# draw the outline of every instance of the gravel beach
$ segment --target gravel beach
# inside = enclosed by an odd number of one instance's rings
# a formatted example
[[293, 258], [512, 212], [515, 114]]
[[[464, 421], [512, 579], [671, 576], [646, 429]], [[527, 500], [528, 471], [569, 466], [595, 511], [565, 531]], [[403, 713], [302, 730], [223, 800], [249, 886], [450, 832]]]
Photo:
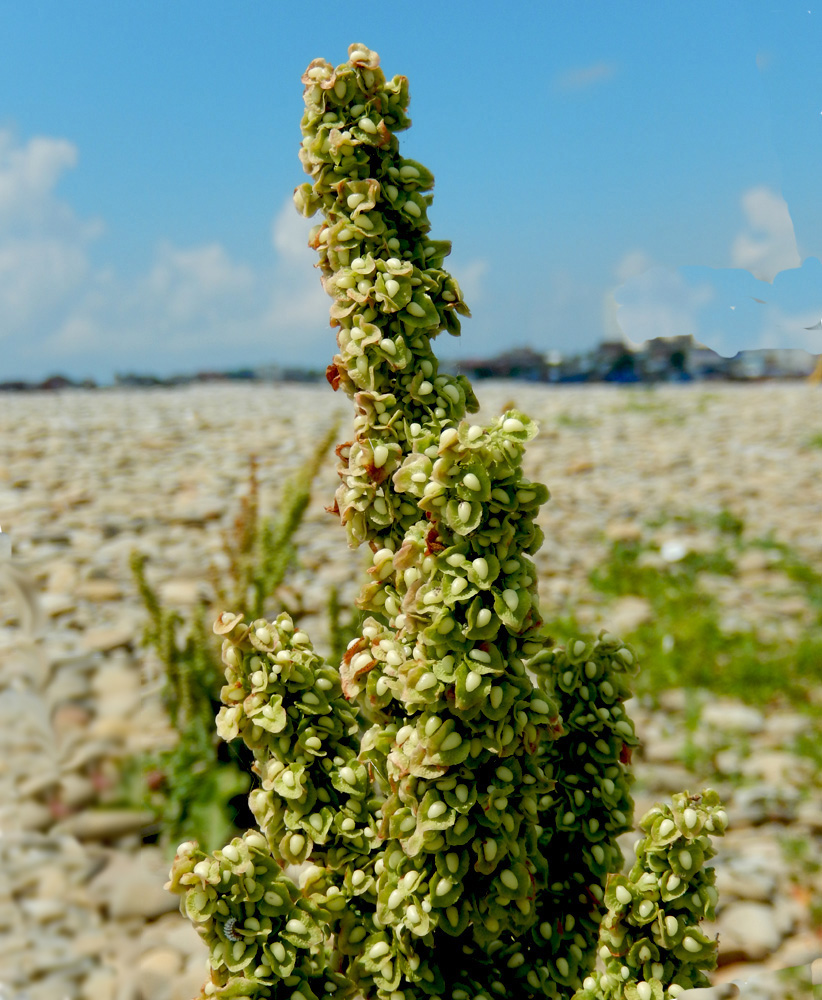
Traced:
[[[349, 437], [351, 405], [324, 385], [213, 384], [154, 390], [121, 389], [0, 395], [0, 525], [12, 541], [14, 570], [0, 577], [0, 998], [6, 1000], [191, 1000], [204, 980], [205, 950], [163, 886], [170, 861], [155, 846], [143, 846], [141, 832], [151, 817], [138, 809], [104, 808], [116, 789], [119, 762], [138, 752], [170, 746], [175, 736], [161, 706], [159, 666], [139, 645], [145, 617], [129, 567], [131, 552], [146, 554], [148, 578], [168, 604], [184, 610], [212, 597], [207, 567], [224, 565], [222, 539], [248, 486], [249, 458], [257, 456], [261, 510], [274, 510], [284, 479], [305, 462], [323, 433], [339, 419], [339, 441]], [[536, 558], [545, 620], [573, 615], [586, 630], [628, 631], [649, 612], [641, 597], [607, 600], [592, 590], [588, 575], [606, 556], [613, 539], [648, 539], [667, 560], [714, 545], [711, 529], [684, 529], [676, 515], [733, 513], [749, 530], [788, 545], [808, 564], [822, 571], [822, 389], [804, 383], [708, 384], [643, 388], [546, 386], [482, 381], [475, 386], [486, 418], [512, 403], [539, 421], [542, 430], [525, 455], [525, 473], [552, 490], [540, 519], [547, 540]], [[720, 984], [815, 962], [816, 981], [822, 981], [822, 776], [813, 760], [796, 752], [796, 738], [811, 725], [807, 716], [778, 703], [765, 709], [701, 693], [699, 740], [727, 806], [731, 827], [718, 847]], [[291, 577], [308, 613], [303, 625], [323, 648], [325, 599], [332, 584], [351, 602], [362, 583], [360, 556], [349, 551], [340, 525], [325, 510], [337, 484], [333, 458], [319, 475], [300, 535], [300, 563]], [[776, 641], [796, 642], [818, 613], [761, 551], [744, 551], [733, 575], [716, 582], [725, 628], [751, 628]], [[705, 775], [688, 759], [687, 698], [674, 688], [657, 705], [635, 698], [630, 706], [642, 744], [637, 761], [637, 814], [675, 791], [702, 788]], [[15, 599], [13, 577], [34, 582], [43, 621], [40, 637], [33, 638]], [[784, 984], [755, 995], [787, 997]]]

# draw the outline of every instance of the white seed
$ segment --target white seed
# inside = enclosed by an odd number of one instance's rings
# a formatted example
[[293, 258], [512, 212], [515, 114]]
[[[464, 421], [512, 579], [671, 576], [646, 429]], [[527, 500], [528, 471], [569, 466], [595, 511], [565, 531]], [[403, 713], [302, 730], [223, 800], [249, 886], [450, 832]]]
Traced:
[[456, 873], [459, 868], [459, 855], [454, 852], [449, 852], [446, 856], [446, 865], [451, 873]]
[[[413, 316], [420, 318], [425, 316], [425, 308], [415, 301], [411, 300], [406, 306], [406, 310]], [[424, 395], [432, 391], [432, 387], [428, 381], [422, 383], [419, 394]], [[428, 386], [428, 389], [423, 389], [422, 386]]]
[[479, 478], [473, 473], [467, 473], [463, 479], [463, 484], [469, 489], [475, 492], [481, 490], [481, 484]]
[[388, 943], [384, 941], [380, 941], [376, 943], [369, 949], [368, 956], [371, 960], [376, 960], [386, 955], [390, 952], [390, 947]]
[[426, 672], [419, 680], [416, 685], [416, 689], [419, 691], [429, 689], [437, 684], [437, 678], [433, 672]]
[[458, 403], [460, 400], [460, 392], [456, 385], [452, 383], [448, 383], [443, 386], [442, 392], [453, 402]]
[[531, 708], [536, 712], [542, 714], [547, 714], [550, 710], [549, 706], [546, 702], [541, 699], [535, 699], [531, 704]]
[[616, 887], [615, 894], [618, 901], [624, 905], [626, 905], [631, 902], [632, 896], [630, 892], [626, 887], [620, 885]]
[[430, 737], [441, 725], [441, 720], [438, 716], [433, 716], [426, 721], [425, 730], [425, 734]]
[[366, 877], [365, 872], [358, 869], [353, 872], [352, 877], [352, 885], [356, 887], [360, 885], [365, 881]]
[[[432, 392], [433, 388], [432, 384], [429, 381], [425, 380], [420, 383], [419, 390], [419, 394], [422, 396], [430, 394]], [[416, 303], [410, 303], [408, 308], [411, 312], [410, 305], [416, 305]], [[416, 315], [422, 315], [422, 313], [413, 313]], [[417, 306], [418, 309], [422, 307]]]
[[651, 1000], [653, 992], [650, 984], [645, 981], [638, 981], [636, 987], [638, 1000]]
[[506, 887], [512, 890], [518, 890], [518, 880], [514, 872], [509, 869], [505, 869], [500, 872], [500, 880]]
[[689, 807], [684, 810], [683, 818], [685, 825], [688, 829], [693, 829], [696, 825], [698, 818], [696, 811], [692, 808]]
[[561, 976], [567, 978], [569, 974], [570, 969], [568, 961], [563, 957], [561, 956], [556, 959], [556, 967]]
[[692, 953], [697, 953], [701, 950], [702, 946], [697, 940], [690, 936], [684, 936], [682, 942], [683, 947], [688, 951]]
[[367, 117], [364, 117], [359, 120], [359, 127], [364, 131], [370, 134], [375, 134], [377, 131], [377, 127], [371, 119]]
[[406, 180], [411, 179], [416, 179], [420, 177], [419, 170], [411, 164], [407, 164], [400, 167], [399, 171], [400, 177]]
[[466, 690], [470, 693], [477, 689], [480, 685], [482, 681], [481, 675], [474, 671], [469, 671], [466, 677], [465, 684]]
[[399, 282], [392, 278], [390, 278], [385, 280], [385, 289], [389, 297], [394, 298], [401, 288]]
[[289, 840], [289, 848], [292, 854], [299, 855], [302, 851], [306, 843], [306, 839], [302, 834], [294, 833]]
[[435, 892], [435, 896], [442, 896], [447, 894], [453, 887], [453, 883], [448, 879], [442, 878], [437, 884]]
[[255, 630], [255, 636], [263, 645], [270, 645], [272, 641], [271, 633], [267, 627], [260, 627]]
[[409, 725], [403, 725], [398, 731], [396, 737], [396, 744], [400, 746], [410, 737], [413, 732], [413, 728]]
[[669, 819], [665, 819], [660, 824], [659, 831], [659, 835], [664, 838], [674, 831], [675, 827], [675, 823]]
[[343, 766], [339, 772], [340, 776], [343, 781], [350, 785], [354, 785], [356, 782], [356, 774], [353, 768], [349, 766]]
[[415, 828], [416, 826], [416, 819], [412, 816], [407, 816], [400, 822], [400, 828], [401, 832], [406, 833]]
[[457, 596], [467, 588], [469, 582], [463, 577], [454, 577], [451, 583], [451, 591], [452, 595]]
[[373, 456], [373, 463], [376, 468], [379, 468], [383, 466], [387, 460], [389, 455], [389, 449], [384, 445], [379, 445], [374, 449]]
[[294, 918], [287, 920], [286, 926], [286, 930], [291, 933], [302, 934], [306, 932], [306, 925], [301, 920]]
[[515, 418], [506, 418], [503, 422], [502, 427], [503, 431], [512, 433], [525, 431], [525, 427], [519, 419]]
[[470, 520], [472, 513], [472, 507], [469, 501], [461, 501], [458, 506], [458, 515], [461, 521], [466, 522]]
[[488, 625], [492, 618], [492, 613], [490, 609], [482, 608], [477, 614], [477, 626], [482, 628]]
[[641, 917], [644, 918], [648, 916], [653, 910], [653, 903], [648, 900], [643, 900], [638, 907], [638, 911]]
[[517, 592], [510, 588], [503, 591], [502, 596], [505, 603], [511, 611], [516, 611], [519, 604], [519, 600]]
[[493, 686], [490, 692], [489, 699], [493, 708], [498, 709], [503, 699], [503, 693], [502, 688], [498, 686]]
[[458, 732], [452, 732], [445, 737], [440, 747], [440, 752], [448, 752], [455, 749], [460, 746], [462, 742], [462, 738]]
[[440, 448], [447, 448], [458, 441], [458, 431], [453, 427], [449, 427], [443, 431], [440, 437]]
[[419, 206], [414, 201], [409, 199], [404, 206], [405, 211], [413, 217], [418, 218], [421, 216], [421, 210]]
[[489, 567], [486, 559], [482, 557], [478, 557], [472, 561], [472, 565], [476, 574], [481, 578], [487, 577], [489, 573]]
[[672, 915], [665, 916], [665, 925], [667, 933], [671, 938], [678, 932], [678, 921], [676, 917]]
[[447, 805], [441, 801], [437, 801], [431, 805], [428, 811], [428, 818], [433, 819], [439, 818], [441, 816], [447, 811]]
[[685, 850], [681, 850], [678, 855], [680, 863], [684, 869], [688, 869], [692, 866], [693, 860], [691, 855], [689, 851]]
[[387, 907], [390, 909], [395, 909], [402, 902], [403, 894], [400, 889], [395, 889], [390, 894], [387, 901]]

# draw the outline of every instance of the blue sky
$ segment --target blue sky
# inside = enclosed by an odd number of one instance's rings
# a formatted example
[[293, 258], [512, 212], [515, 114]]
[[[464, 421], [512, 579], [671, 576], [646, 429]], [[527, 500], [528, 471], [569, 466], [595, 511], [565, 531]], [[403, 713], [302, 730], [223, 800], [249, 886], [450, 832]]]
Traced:
[[709, 2], [422, 2], [366, 7], [284, 0], [145, 0], [137, 5], [98, 0], [0, 0], [0, 380], [57, 373], [109, 379], [115, 371], [170, 372], [274, 362], [324, 366], [335, 350], [324, 298], [305, 242], [306, 224], [288, 204], [293, 188], [304, 180], [297, 155], [303, 69], [314, 56], [342, 63], [353, 40], [378, 50], [386, 73], [410, 78], [412, 128], [401, 136], [402, 150], [434, 170], [433, 236], [454, 241], [450, 264], [474, 313], [459, 341], [440, 340], [443, 355], [478, 356], [521, 345], [572, 354], [617, 336], [638, 343], [650, 336], [690, 333], [726, 355], [743, 348], [787, 346], [822, 352], [822, 331], [805, 330], [822, 318], [822, 11], [813, 0], [713, 0]]

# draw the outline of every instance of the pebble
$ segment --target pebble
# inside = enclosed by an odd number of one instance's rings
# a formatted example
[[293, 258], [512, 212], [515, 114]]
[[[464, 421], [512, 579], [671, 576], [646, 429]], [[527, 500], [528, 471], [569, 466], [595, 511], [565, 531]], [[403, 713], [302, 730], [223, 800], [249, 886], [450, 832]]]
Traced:
[[764, 959], [777, 950], [783, 939], [783, 933], [774, 917], [773, 908], [766, 903], [749, 901], [733, 902], [723, 909], [717, 920], [717, 927], [722, 945], [723, 954], [726, 961], [737, 961], [741, 959], [757, 961]]
[[135, 630], [132, 624], [126, 623], [88, 629], [84, 634], [83, 641], [87, 649], [103, 652], [109, 652], [119, 647], [132, 645], [135, 641]]
[[[342, 413], [342, 440], [351, 419], [346, 403], [322, 386], [210, 386], [148, 392], [110, 391], [3, 397], [0, 432], [9, 445], [0, 472], [0, 522], [12, 537], [16, 557], [35, 577], [46, 622], [43, 640], [28, 643], [0, 592], [0, 881], [14, 914], [13, 933], [0, 926], [0, 981], [12, 992], [2, 1000], [191, 1000], [205, 979], [205, 954], [200, 938], [162, 887], [168, 865], [154, 848], [140, 848], [139, 830], [152, 819], [149, 813], [111, 808], [108, 801], [122, 754], [167, 747], [175, 737], [162, 708], [158, 664], [139, 644], [146, 620], [127, 564], [135, 549], [148, 556], [147, 575], [165, 603], [183, 611], [214, 598], [207, 567], [226, 568], [223, 542], [247, 490], [249, 454], [258, 455], [260, 510], [273, 511], [284, 476], [302, 465], [321, 433]], [[818, 484], [822, 479], [822, 449], [800, 449], [819, 398], [802, 385], [664, 387], [638, 398], [614, 387], [546, 387], [486, 382], [476, 388], [489, 419], [508, 398], [537, 419], [543, 429], [526, 451], [525, 474], [550, 486], [553, 496], [538, 518], [547, 540], [536, 558], [546, 620], [574, 612], [585, 627], [629, 630], [650, 619], [651, 607], [635, 594], [605, 604], [586, 579], [613, 544], [651, 541], [658, 550], [643, 554], [642, 563], [664, 573], [687, 553], [711, 552], [716, 534], [662, 523], [673, 512], [733, 510], [751, 529], [797, 547], [809, 561], [822, 559]], [[722, 894], [717, 925], [722, 932], [717, 980], [754, 981], [754, 975], [810, 961], [821, 950], [809, 916], [810, 900], [822, 896], [822, 879], [802, 866], [822, 862], [822, 818], [817, 778], [793, 747], [808, 720], [788, 710], [767, 711], [712, 696], [703, 702], [698, 748], [714, 756], [731, 823], [714, 862]], [[340, 527], [324, 510], [338, 483], [333, 460], [321, 470], [300, 534], [300, 563], [289, 578], [291, 599], [303, 599], [318, 647], [325, 641], [324, 601], [331, 584], [350, 603], [361, 585]], [[800, 635], [810, 611], [766, 550], [741, 552], [735, 577], [716, 577], [710, 586], [727, 623], [758, 628], [776, 642]], [[658, 708], [633, 699], [630, 706], [643, 747], [634, 754], [638, 813], [675, 790], [703, 788], [703, 778], [683, 765], [684, 755], [695, 738], [682, 724], [693, 699], [674, 688], [661, 695]], [[805, 860], [787, 859], [780, 843], [787, 834], [805, 845]], [[24, 956], [7, 985], [1, 954], [6, 947]], [[622, 838], [630, 857], [633, 833]], [[39, 948], [44, 931], [57, 935]], [[58, 915], [55, 900], [71, 900]]]
[[703, 725], [707, 725], [725, 731], [735, 731], [751, 734], [761, 732], [765, 722], [763, 713], [756, 708], [724, 699], [713, 699], [704, 705], [701, 714], [701, 721]]
[[107, 841], [140, 831], [151, 824], [154, 816], [150, 811], [127, 809], [86, 809], [72, 815], [55, 826], [55, 831], [68, 834], [82, 840]]

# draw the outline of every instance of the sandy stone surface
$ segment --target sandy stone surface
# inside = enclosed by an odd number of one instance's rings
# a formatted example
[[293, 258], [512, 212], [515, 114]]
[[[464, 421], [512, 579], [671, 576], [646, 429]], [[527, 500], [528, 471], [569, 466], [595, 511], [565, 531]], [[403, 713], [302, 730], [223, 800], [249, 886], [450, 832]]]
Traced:
[[[149, 818], [138, 809], [102, 809], [116, 789], [119, 762], [136, 752], [169, 746], [175, 737], [161, 708], [158, 667], [138, 644], [144, 617], [127, 562], [134, 549], [148, 556], [148, 574], [166, 602], [183, 610], [213, 596], [206, 569], [224, 564], [221, 533], [230, 525], [247, 485], [250, 455], [258, 458], [262, 510], [272, 510], [285, 477], [304, 462], [321, 434], [339, 418], [341, 441], [350, 425], [349, 402], [323, 386], [213, 386], [0, 396], [0, 524], [14, 545], [0, 581], [0, 998], [13, 1000], [191, 1000], [204, 977], [204, 949], [162, 888], [169, 861], [154, 847], [142, 847], [141, 830]], [[549, 485], [553, 497], [540, 516], [547, 540], [537, 559], [545, 618], [573, 612], [586, 628], [630, 629], [650, 614], [645, 600], [630, 596], [609, 604], [592, 592], [586, 577], [616, 538], [653, 538], [663, 558], [713, 545], [711, 534], [678, 528], [671, 514], [730, 510], [757, 531], [791, 545], [812, 565], [822, 568], [822, 449], [808, 443], [822, 432], [822, 392], [806, 384], [706, 385], [642, 389], [546, 387], [514, 383], [479, 383], [476, 388], [489, 418], [510, 401], [540, 421], [541, 433], [528, 450], [525, 473]], [[822, 778], [792, 747], [808, 718], [783, 707], [760, 708], [703, 697], [701, 739], [713, 746], [732, 825], [718, 855], [720, 983], [810, 964], [822, 954], [818, 907], [822, 894]], [[325, 595], [333, 583], [349, 601], [360, 587], [360, 557], [347, 551], [342, 530], [324, 510], [336, 485], [333, 461], [320, 474], [301, 534], [301, 563], [290, 582], [308, 610], [307, 627], [322, 648]], [[795, 640], [815, 614], [788, 580], [772, 570], [766, 552], [745, 551], [733, 578], [716, 581], [726, 627], [749, 623], [762, 634]], [[695, 790], [702, 779], [683, 764], [686, 703], [681, 691], [670, 691], [659, 708], [635, 701], [631, 705], [643, 746], [637, 762], [637, 812], [683, 787]], [[15, 595], [28, 582], [39, 596], [40, 623], [21, 609]]]

